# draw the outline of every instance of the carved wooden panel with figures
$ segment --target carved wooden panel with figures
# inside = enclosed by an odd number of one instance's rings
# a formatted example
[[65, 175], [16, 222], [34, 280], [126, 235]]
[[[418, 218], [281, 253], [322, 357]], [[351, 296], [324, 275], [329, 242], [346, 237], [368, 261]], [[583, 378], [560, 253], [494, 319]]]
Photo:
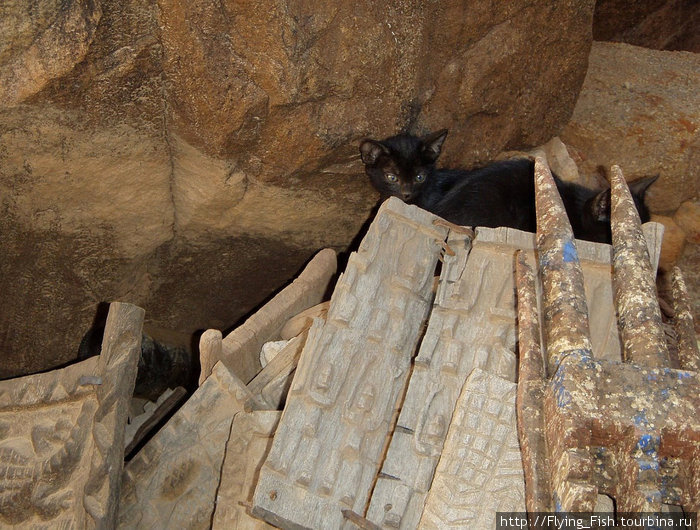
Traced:
[[221, 475], [221, 481], [217, 494], [216, 510], [213, 519], [213, 529], [255, 530], [274, 527], [261, 520], [253, 517], [248, 513], [259, 471], [267, 455], [282, 412], [272, 410], [247, 412], [239, 413], [234, 417]]
[[317, 319], [310, 330], [270, 453], [261, 471], [254, 498], [253, 512], [280, 527], [339, 528], [343, 523], [342, 509], [363, 513], [378, 468], [393, 414], [409, 373], [411, 359], [430, 306], [434, 270], [447, 232], [444, 227], [433, 225], [435, 216], [391, 198], [383, 204], [357, 252], [350, 257], [346, 270], [339, 280], [331, 300], [326, 324]]
[[144, 310], [131, 304], [111, 303], [106, 324], [101, 355], [59, 370], [0, 382], [0, 526], [28, 528], [113, 528], [119, 494], [124, 434], [129, 400], [133, 391], [139, 354]]
[[[421, 344], [395, 431], [369, 506], [367, 519], [385, 528], [413, 529], [418, 524], [458, 396], [468, 375], [476, 367], [515, 382], [515, 337], [514, 256], [517, 249], [528, 249], [528, 259], [534, 263], [535, 234], [507, 228], [477, 228], [477, 238], [472, 242], [467, 234], [453, 230], [448, 237], [448, 245], [455, 254], [445, 256], [438, 289], [427, 329]], [[620, 343], [612, 300], [610, 246], [577, 240], [583, 267], [587, 299], [592, 311], [595, 332], [592, 339], [602, 356], [620, 359]], [[660, 237], [654, 222], [645, 225], [651, 255], [658, 256]]]

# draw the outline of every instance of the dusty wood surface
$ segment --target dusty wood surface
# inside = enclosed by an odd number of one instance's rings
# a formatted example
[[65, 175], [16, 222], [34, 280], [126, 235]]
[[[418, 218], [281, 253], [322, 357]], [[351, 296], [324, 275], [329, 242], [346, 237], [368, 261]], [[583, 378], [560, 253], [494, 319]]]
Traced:
[[[437, 293], [428, 325], [418, 353], [396, 429], [374, 490], [367, 515], [368, 519], [385, 528], [414, 528], [419, 521], [459, 392], [472, 369], [477, 367], [515, 381], [515, 322], [514, 273], [515, 251], [525, 249], [529, 261], [534, 263], [535, 234], [507, 228], [478, 228], [476, 238], [470, 246], [468, 234], [451, 231], [447, 243], [455, 255], [445, 255]], [[584, 274], [584, 285], [594, 331], [591, 341], [601, 357], [620, 360], [620, 343], [613, 304], [611, 277], [611, 246], [583, 241], [577, 241]], [[651, 245], [659, 254], [660, 242], [654, 239]]]
[[101, 355], [59, 370], [0, 382], [0, 526], [30, 528], [113, 528], [119, 495], [121, 469], [123, 460], [123, 440], [129, 400], [133, 391], [139, 355], [144, 310], [132, 304], [111, 303], [106, 325]]
[[309, 329], [312, 324], [314, 318], [326, 318], [330, 303], [329, 301], [325, 301], [301, 312], [288, 320], [280, 332], [280, 338], [283, 340], [288, 340], [296, 336]]
[[678, 267], [674, 267], [672, 275], [672, 283], [674, 310], [675, 311], [674, 322], [674, 326], [678, 339], [678, 355], [680, 367], [685, 370], [691, 370], [696, 372], [700, 372], [700, 354], [696, 334], [694, 328], [691, 305], [686, 286], [681, 271]]
[[222, 363], [218, 363], [210, 376], [168, 422], [139, 452], [125, 467], [123, 475], [123, 486], [119, 509], [119, 528], [210, 528], [225, 449], [234, 415], [243, 410], [244, 404], [250, 397], [249, 391]]
[[300, 355], [308, 336], [308, 331], [303, 331], [300, 335], [290, 339], [286, 346], [248, 383], [247, 387], [255, 399], [247, 405], [245, 409], [260, 408], [267, 410], [281, 410], [282, 406], [286, 399]]
[[641, 223], [632, 197], [619, 166], [611, 166], [611, 217], [612, 229], [615, 300], [619, 316], [618, 323], [623, 343], [623, 356], [625, 360], [631, 360], [638, 364], [652, 367], [669, 366], [670, 359], [663, 329], [661, 313], [657, 298], [655, 281], [656, 277], [641, 228]]
[[[261, 369], [258, 355], [263, 344], [268, 341], [278, 339], [280, 331], [290, 318], [304, 310], [320, 303], [337, 269], [336, 253], [330, 249], [324, 249], [317, 254], [293, 283], [284, 289], [239, 327], [222, 339], [220, 345], [208, 343], [202, 351], [200, 384], [205, 380], [215, 363], [222, 360], [236, 376], [247, 384]], [[217, 358], [220, 349], [221, 358]]]
[[[539, 466], [547, 467], [548, 485], [544, 481], [528, 484], [529, 506], [546, 496], [547, 504], [562, 511], [591, 511], [600, 506], [601, 493], [615, 499], [615, 508], [620, 512], [659, 512], [664, 503], [682, 506], [692, 512], [700, 505], [700, 480], [698, 458], [700, 447], [698, 411], [700, 407], [700, 373], [671, 369], [658, 332], [650, 333], [645, 343], [646, 330], [656, 325], [658, 306], [651, 288], [653, 274], [636, 213], [618, 169], [613, 174], [613, 240], [615, 300], [621, 323], [627, 329], [623, 334], [626, 362], [595, 358], [590, 350], [586, 328], [580, 324], [586, 321], [582, 281], [559, 282], [563, 272], [570, 278], [582, 277], [569, 228], [551, 217], [556, 207], [554, 185], [539, 178], [537, 187], [539, 272], [543, 287], [543, 307], [541, 325], [547, 328], [548, 372], [543, 379], [544, 393], [539, 393], [537, 384], [522, 386], [537, 380], [541, 371], [531, 363], [524, 363], [520, 390], [526, 393], [532, 409], [538, 407], [543, 418], [545, 455], [536, 450], [529, 455], [531, 472], [533, 456], [539, 460]], [[521, 426], [533, 428], [528, 437], [536, 441], [541, 428], [534, 422]], [[534, 312], [531, 296], [523, 296], [518, 304], [529, 304], [528, 313]], [[522, 351], [529, 352], [538, 349], [531, 337]], [[545, 486], [547, 491], [536, 491]]]
[[128, 456], [159, 422], [164, 418], [177, 406], [183, 401], [188, 392], [182, 387], [177, 387], [174, 389], [169, 389], [161, 395], [156, 402], [147, 402], [144, 407], [144, 412], [137, 416], [135, 416], [127, 426], [125, 433], [125, 446], [124, 455]]
[[341, 276], [333, 294], [326, 324], [316, 320], [310, 331], [271, 451], [261, 471], [254, 498], [254, 513], [283, 528], [340, 528], [344, 523], [343, 508], [362, 515], [380, 463], [393, 412], [407, 379], [411, 359], [430, 306], [434, 270], [447, 230], [432, 225], [435, 216], [391, 198], [383, 204], [357, 252], [350, 257], [346, 271]]
[[545, 365], [541, 342], [540, 323], [536, 295], [536, 284], [531, 263], [528, 263], [525, 253], [519, 252], [516, 265], [517, 302], [518, 320], [519, 360], [518, 385], [516, 399], [516, 414], [524, 476], [526, 481], [526, 509], [530, 513], [553, 511], [550, 495], [549, 470], [544, 439], [544, 416], [542, 408], [545, 384]]
[[467, 379], [456, 406], [445, 444], [425, 506], [419, 527], [429, 529], [460, 528], [486, 529], [495, 527], [496, 512], [525, 511], [525, 493], [520, 451], [516, 429], [515, 405], [516, 384], [476, 368]]
[[216, 508], [213, 519], [213, 528], [224, 530], [232, 529], [243, 530], [254, 530], [274, 527], [250, 515], [249, 511], [260, 468], [268, 452], [281, 415], [280, 411], [255, 411], [248, 413], [239, 413], [235, 415], [231, 429], [231, 434], [227, 444], [221, 476], [221, 481], [217, 494]]

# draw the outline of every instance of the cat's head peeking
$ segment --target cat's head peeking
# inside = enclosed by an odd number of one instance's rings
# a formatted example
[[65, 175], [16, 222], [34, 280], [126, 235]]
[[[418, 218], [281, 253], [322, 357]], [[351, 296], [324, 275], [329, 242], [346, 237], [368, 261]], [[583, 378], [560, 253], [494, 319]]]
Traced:
[[400, 134], [383, 140], [363, 139], [359, 146], [362, 160], [365, 166], [365, 171], [374, 187], [379, 191], [383, 199], [394, 196], [410, 204], [419, 195], [420, 191], [428, 182], [448, 132], [447, 128], [420, 137], [409, 134]]
[[[581, 223], [587, 234], [601, 234], [598, 238], [591, 236], [585, 238], [590, 240], [608, 243], [611, 241], [610, 232], [611, 192], [610, 188], [601, 191], [596, 195], [587, 201], [583, 208]], [[645, 203], [645, 196], [648, 189], [659, 177], [659, 175], [640, 178], [628, 183], [629, 190], [638, 212], [642, 223], [650, 221], [650, 213], [648, 208]]]

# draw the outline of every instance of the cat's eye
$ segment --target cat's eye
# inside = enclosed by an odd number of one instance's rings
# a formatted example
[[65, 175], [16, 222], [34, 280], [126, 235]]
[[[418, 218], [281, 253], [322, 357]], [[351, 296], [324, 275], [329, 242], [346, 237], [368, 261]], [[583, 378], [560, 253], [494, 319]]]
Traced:
[[392, 173], [387, 173], [385, 176], [388, 181], [391, 182], [396, 182], [398, 179], [396, 175]]
[[416, 182], [423, 182], [425, 179], [425, 174], [423, 173], [419, 173], [414, 176]]

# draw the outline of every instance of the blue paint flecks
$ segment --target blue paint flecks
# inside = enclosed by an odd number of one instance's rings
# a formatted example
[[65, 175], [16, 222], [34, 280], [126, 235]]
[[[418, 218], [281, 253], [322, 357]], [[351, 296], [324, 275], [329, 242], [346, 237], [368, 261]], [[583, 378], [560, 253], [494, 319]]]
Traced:
[[566, 388], [564, 383], [565, 381], [564, 374], [564, 370], [559, 369], [555, 374], [552, 380], [553, 388], [556, 399], [557, 405], [559, 408], [563, 408], [570, 404], [572, 400], [572, 396]]
[[564, 243], [563, 250], [563, 262], [577, 262], [578, 260], [577, 251], [573, 241], [568, 241]]
[[646, 412], [645, 410], [641, 410], [634, 416], [633, 420], [636, 426], [640, 428], [644, 429], [648, 427], [649, 422], [646, 416]]
[[553, 495], [554, 499], [555, 511], [561, 513], [559, 512], [563, 512], [563, 507], [560, 499], [556, 491], [555, 491]]

